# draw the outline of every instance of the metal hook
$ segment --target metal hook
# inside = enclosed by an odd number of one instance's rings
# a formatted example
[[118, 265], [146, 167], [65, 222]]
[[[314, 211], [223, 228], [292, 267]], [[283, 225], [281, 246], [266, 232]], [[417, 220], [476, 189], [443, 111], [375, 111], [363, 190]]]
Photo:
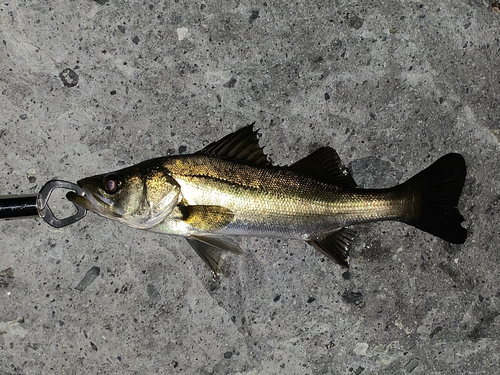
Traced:
[[48, 200], [53, 190], [60, 188], [68, 189], [74, 191], [79, 195], [84, 195], [83, 190], [76, 184], [67, 181], [57, 180], [51, 180], [44, 185], [37, 196], [37, 206], [39, 214], [49, 225], [58, 228], [72, 224], [83, 218], [86, 214], [86, 209], [78, 205], [74, 204], [77, 210], [77, 214], [64, 218], [60, 219], [55, 216], [48, 205]]

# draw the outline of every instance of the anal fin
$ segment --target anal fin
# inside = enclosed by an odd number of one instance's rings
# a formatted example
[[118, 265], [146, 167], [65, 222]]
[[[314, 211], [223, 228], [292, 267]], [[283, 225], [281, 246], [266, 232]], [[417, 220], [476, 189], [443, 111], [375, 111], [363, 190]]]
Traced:
[[327, 257], [335, 261], [339, 264], [345, 267], [349, 268], [349, 248], [351, 243], [354, 238], [354, 233], [350, 229], [342, 228], [321, 238], [308, 241], [307, 242]]

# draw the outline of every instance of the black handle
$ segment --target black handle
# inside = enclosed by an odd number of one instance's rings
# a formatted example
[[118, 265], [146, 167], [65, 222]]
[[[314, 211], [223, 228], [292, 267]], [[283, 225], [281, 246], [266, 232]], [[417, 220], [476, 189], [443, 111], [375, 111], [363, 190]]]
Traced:
[[0, 219], [13, 219], [17, 218], [38, 217], [39, 215], [37, 204], [37, 194], [33, 195], [24, 195], [18, 196], [14, 195], [0, 196]]

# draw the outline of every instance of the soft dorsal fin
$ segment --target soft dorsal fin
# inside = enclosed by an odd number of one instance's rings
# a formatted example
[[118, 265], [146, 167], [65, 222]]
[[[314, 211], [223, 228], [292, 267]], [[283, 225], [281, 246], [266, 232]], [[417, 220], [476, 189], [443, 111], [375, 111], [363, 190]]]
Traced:
[[259, 145], [257, 135], [257, 130], [253, 130], [253, 122], [252, 124], [244, 127], [228, 135], [217, 141], [210, 144], [196, 153], [199, 154], [218, 156], [253, 164], [264, 165], [271, 165], [262, 149]]
[[289, 169], [309, 176], [323, 182], [348, 188], [354, 188], [358, 186], [345, 166], [344, 166], [335, 150], [329, 147], [323, 147], [304, 158], [291, 165]]

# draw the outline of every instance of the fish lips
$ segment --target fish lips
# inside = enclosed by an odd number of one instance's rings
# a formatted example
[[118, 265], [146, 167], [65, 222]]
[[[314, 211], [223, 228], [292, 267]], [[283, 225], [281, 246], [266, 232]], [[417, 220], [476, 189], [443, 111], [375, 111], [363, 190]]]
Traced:
[[109, 209], [110, 205], [106, 198], [102, 197], [98, 194], [93, 193], [85, 184], [84, 180], [78, 180], [77, 183], [83, 191], [83, 195], [80, 195], [75, 192], [71, 191], [66, 194], [66, 198], [73, 203], [86, 209], [101, 215], [108, 216], [112, 217], [119, 216]]

